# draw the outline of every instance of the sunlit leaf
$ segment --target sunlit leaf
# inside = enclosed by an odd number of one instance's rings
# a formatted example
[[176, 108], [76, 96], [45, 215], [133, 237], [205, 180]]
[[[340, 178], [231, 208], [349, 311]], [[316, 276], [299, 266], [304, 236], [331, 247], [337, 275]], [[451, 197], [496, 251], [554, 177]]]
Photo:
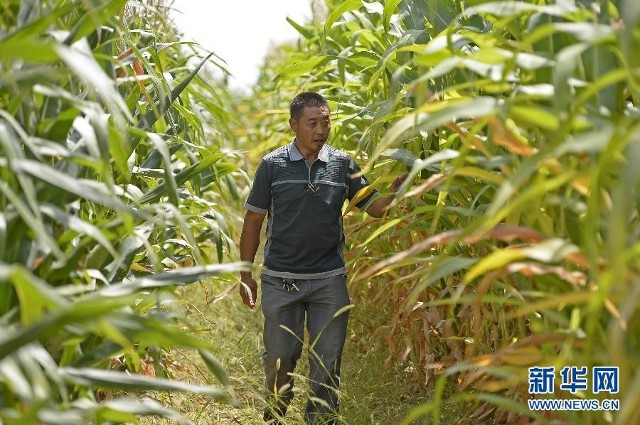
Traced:
[[80, 18], [70, 32], [64, 43], [70, 45], [79, 39], [87, 35], [101, 26], [106, 21], [116, 15], [118, 11], [124, 7], [126, 0], [109, 0], [111, 1], [102, 2], [96, 7], [88, 7], [87, 13], [82, 14]]
[[89, 47], [85, 42], [78, 42], [72, 47], [68, 47], [61, 45], [57, 46], [56, 50], [61, 59], [65, 62], [69, 69], [73, 72], [81, 79], [88, 82], [97, 95], [108, 105], [110, 105], [111, 112], [121, 114], [129, 120], [133, 119], [130, 112], [119, 93], [117, 91], [113, 82], [104, 72], [95, 60]]
[[6, 248], [7, 236], [7, 224], [5, 214], [2, 212], [0, 212], [0, 258], [4, 258], [7, 247]]
[[[383, 137], [377, 145], [370, 161], [374, 160], [386, 150], [406, 139], [415, 135], [422, 131], [429, 132], [434, 130], [438, 126], [457, 119], [490, 115], [495, 112], [496, 104], [496, 99], [480, 97], [473, 99], [464, 99], [450, 102], [448, 106], [439, 111], [432, 113], [419, 113], [411, 114], [399, 120], [385, 133]], [[370, 166], [364, 166], [363, 171], [367, 172]]]
[[226, 263], [228, 264], [199, 266], [178, 269], [174, 271], [138, 278], [131, 282], [117, 283], [98, 291], [88, 296], [88, 298], [104, 297], [117, 297], [129, 295], [144, 289], [160, 288], [174, 286], [178, 286], [190, 283], [223, 273], [240, 271], [248, 268], [247, 263]]
[[[180, 186], [194, 177], [202, 173], [211, 167], [224, 156], [220, 154], [211, 155], [194, 164], [177, 174], [174, 178], [176, 186]], [[140, 203], [147, 203], [156, 201], [167, 192], [167, 187], [163, 184], [159, 185], [149, 192], [143, 195], [139, 200]]]
[[339, 6], [333, 9], [327, 18], [324, 25], [324, 33], [323, 38], [326, 38], [330, 30], [333, 25], [342, 15], [348, 11], [359, 9], [362, 5], [362, 0], [347, 0], [340, 3]]
[[377, 228], [376, 231], [371, 234], [360, 246], [365, 246], [375, 239], [380, 235], [389, 229], [395, 226], [403, 220], [399, 219], [392, 219]]
[[557, 130], [560, 126], [558, 116], [542, 108], [525, 106], [511, 106], [511, 111], [512, 117], [518, 122], [522, 122], [523, 124], [535, 126], [545, 130]]
[[387, 0], [384, 2], [383, 21], [384, 27], [386, 31], [388, 31], [390, 22], [392, 16], [396, 10], [401, 0]]
[[276, 81], [288, 78], [296, 77], [307, 73], [325, 64], [330, 61], [333, 57], [325, 56], [318, 56], [302, 61], [293, 64], [286, 67], [279, 72], [274, 79]]
[[286, 19], [289, 24], [296, 29], [299, 33], [305, 37], [305, 38], [310, 39], [314, 36], [313, 31], [306, 27], [299, 24], [292, 20], [291, 18], [287, 17]]
[[60, 372], [70, 382], [91, 387], [136, 390], [170, 391], [175, 392], [188, 392], [206, 395], [218, 400], [223, 400], [228, 397], [226, 393], [215, 388], [195, 385], [183, 382], [157, 378], [152, 378], [142, 375], [137, 375], [120, 372], [110, 371], [105, 371], [87, 368], [62, 368]]
[[189, 423], [189, 421], [183, 416], [177, 412], [164, 406], [153, 399], [147, 398], [140, 400], [134, 397], [123, 397], [103, 401], [98, 405], [96, 405], [96, 410], [111, 409], [118, 412], [127, 412], [136, 416], [162, 416], [178, 423]]
[[557, 54], [555, 59], [557, 64], [554, 68], [554, 74], [553, 78], [555, 90], [555, 94], [554, 98], [557, 111], [565, 111], [570, 101], [570, 92], [569, 81], [572, 76], [575, 69], [578, 66], [581, 56], [590, 46], [585, 43], [580, 43], [571, 45], [565, 48]]
[[45, 41], [28, 39], [26, 40], [12, 40], [0, 42], [0, 58], [7, 59], [18, 59], [42, 63], [50, 63], [58, 60], [59, 56], [56, 50], [57, 44], [52, 41]]
[[30, 160], [14, 161], [14, 166], [16, 170], [28, 173], [51, 184], [77, 196], [136, 216], [141, 215], [116, 197], [106, 188], [104, 184], [91, 180], [87, 180], [75, 179], [63, 173], [36, 161]]
[[408, 176], [398, 190], [399, 195], [400, 194], [404, 193], [411, 184], [414, 178], [423, 170], [432, 165], [445, 161], [457, 158], [460, 155], [458, 151], [447, 149], [441, 151], [437, 152], [422, 160], [418, 159], [414, 162], [411, 170]]

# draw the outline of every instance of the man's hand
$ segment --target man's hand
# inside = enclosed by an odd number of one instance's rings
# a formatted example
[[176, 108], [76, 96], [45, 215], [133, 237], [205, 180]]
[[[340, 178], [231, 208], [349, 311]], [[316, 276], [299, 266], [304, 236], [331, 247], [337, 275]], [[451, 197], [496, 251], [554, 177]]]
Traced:
[[394, 179], [390, 188], [391, 195], [390, 195], [376, 199], [367, 209], [367, 213], [373, 217], [377, 218], [381, 218], [385, 213], [388, 209], [394, 198], [396, 193], [402, 184], [407, 178], [409, 174], [405, 174], [401, 176]]
[[[261, 227], [266, 214], [258, 213], [251, 211], [247, 211], [244, 219], [240, 242], [240, 259], [249, 263], [253, 264], [259, 243]], [[250, 271], [245, 271], [240, 273], [241, 277], [240, 294], [244, 303], [251, 308], [255, 307], [257, 296], [257, 284]]]
[[249, 274], [241, 273], [240, 295], [245, 305], [252, 309], [255, 307], [257, 298], [257, 283], [250, 273]]
[[390, 189], [391, 193], [396, 193], [399, 189], [403, 182], [407, 179], [408, 175], [408, 173], [405, 174], [394, 179], [394, 180], [391, 185]]

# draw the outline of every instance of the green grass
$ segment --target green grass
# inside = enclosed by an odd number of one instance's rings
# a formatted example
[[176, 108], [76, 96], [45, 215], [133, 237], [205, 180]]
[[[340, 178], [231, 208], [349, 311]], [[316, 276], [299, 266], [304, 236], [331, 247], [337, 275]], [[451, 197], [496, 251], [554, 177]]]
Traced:
[[[236, 291], [215, 303], [210, 302], [218, 291], [223, 291], [224, 285], [206, 291], [203, 286], [184, 287], [178, 294], [182, 299], [190, 329], [185, 330], [211, 343], [213, 353], [225, 366], [230, 378], [230, 391], [234, 396], [235, 404], [220, 403], [202, 396], [187, 394], [153, 394], [158, 400], [169, 405], [197, 423], [227, 424], [260, 424], [264, 402], [262, 388], [263, 383], [262, 354], [262, 313], [257, 309], [252, 311], [242, 305]], [[415, 374], [393, 361], [386, 364], [388, 353], [385, 347], [376, 342], [377, 338], [370, 337], [376, 322], [384, 322], [384, 317], [367, 317], [366, 306], [356, 303], [351, 315], [348, 338], [343, 355], [340, 424], [398, 424], [413, 406], [426, 399], [427, 394], [415, 379]], [[196, 353], [184, 350], [172, 352], [170, 358], [176, 363], [169, 367], [175, 378], [192, 383], [211, 384], [213, 379]], [[296, 395], [287, 415], [287, 423], [295, 424], [303, 422], [307, 388], [305, 377], [308, 371], [307, 355], [304, 353], [296, 372]], [[141, 424], [162, 424], [169, 423], [166, 419], [143, 418]]]

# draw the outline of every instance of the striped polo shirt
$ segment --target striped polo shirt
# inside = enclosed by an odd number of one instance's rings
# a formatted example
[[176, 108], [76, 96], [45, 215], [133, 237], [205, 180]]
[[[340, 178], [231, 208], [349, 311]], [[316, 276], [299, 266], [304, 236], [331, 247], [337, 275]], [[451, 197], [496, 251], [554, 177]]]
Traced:
[[[263, 273], [275, 277], [301, 279], [318, 279], [345, 273], [344, 248], [344, 237], [341, 212], [344, 202], [353, 198], [359, 190], [370, 184], [364, 176], [352, 177], [360, 169], [348, 154], [325, 144], [321, 149], [316, 160], [310, 164], [295, 147], [295, 141], [264, 156], [258, 167], [251, 191], [245, 205], [247, 210], [268, 215]], [[378, 194], [374, 191], [355, 205], [365, 211]]]

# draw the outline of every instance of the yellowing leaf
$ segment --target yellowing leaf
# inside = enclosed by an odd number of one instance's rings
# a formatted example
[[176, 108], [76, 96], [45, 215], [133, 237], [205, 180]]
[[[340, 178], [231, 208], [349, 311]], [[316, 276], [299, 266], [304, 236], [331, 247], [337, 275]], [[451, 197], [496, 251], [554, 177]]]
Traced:
[[469, 271], [465, 276], [464, 280], [468, 282], [489, 271], [501, 268], [513, 262], [526, 258], [526, 254], [518, 249], [508, 249], [506, 250], [500, 250], [493, 253], [486, 257], [473, 267]]
[[530, 156], [535, 152], [534, 149], [523, 141], [523, 138], [507, 127], [503, 121], [495, 117], [491, 117], [489, 120], [489, 127], [491, 131], [492, 140], [496, 144], [507, 148], [510, 152], [526, 156]]
[[507, 349], [500, 357], [501, 361], [506, 364], [520, 366], [525, 366], [538, 364], [542, 358], [542, 354], [539, 348], [534, 346], [528, 345], [529, 346], [524, 346], [513, 349]]
[[511, 116], [512, 118], [525, 124], [541, 128], [547, 130], [558, 130], [560, 126], [559, 120], [556, 115], [538, 107], [518, 106], [513, 106], [510, 110]]

